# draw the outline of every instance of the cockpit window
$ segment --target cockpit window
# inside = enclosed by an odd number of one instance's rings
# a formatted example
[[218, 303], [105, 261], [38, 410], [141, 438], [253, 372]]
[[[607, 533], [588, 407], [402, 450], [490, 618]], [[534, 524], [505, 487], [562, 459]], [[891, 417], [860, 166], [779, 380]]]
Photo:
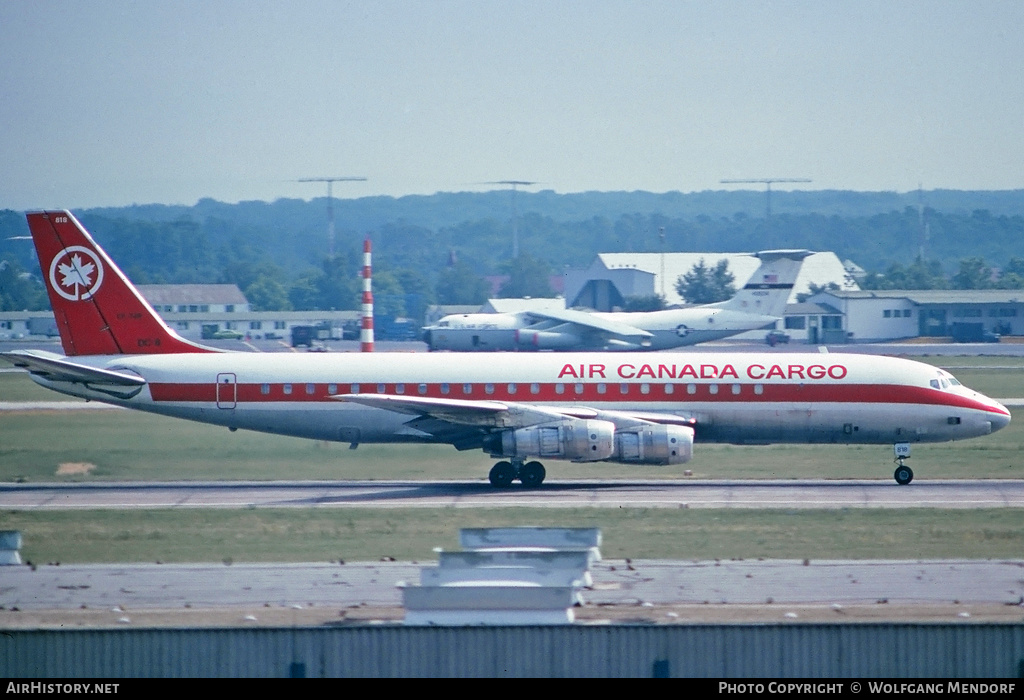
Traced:
[[951, 387], [961, 386], [961, 383], [946, 371], [941, 370], [937, 372], [938, 379], [933, 379], [929, 381], [930, 386], [936, 389], [948, 389]]

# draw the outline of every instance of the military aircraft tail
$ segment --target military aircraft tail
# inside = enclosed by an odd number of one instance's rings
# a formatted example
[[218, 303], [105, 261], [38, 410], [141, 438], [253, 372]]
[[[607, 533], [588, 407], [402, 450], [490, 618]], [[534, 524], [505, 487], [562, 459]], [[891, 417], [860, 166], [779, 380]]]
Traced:
[[769, 316], [782, 317], [805, 258], [813, 254], [811, 250], [773, 250], [755, 253], [762, 263], [749, 280], [731, 299], [708, 306], [748, 313]]
[[217, 351], [185, 340], [168, 327], [154, 310], [72, 214], [65, 210], [27, 213], [27, 219], [66, 356], [87, 355], [148, 354], [213, 352]]

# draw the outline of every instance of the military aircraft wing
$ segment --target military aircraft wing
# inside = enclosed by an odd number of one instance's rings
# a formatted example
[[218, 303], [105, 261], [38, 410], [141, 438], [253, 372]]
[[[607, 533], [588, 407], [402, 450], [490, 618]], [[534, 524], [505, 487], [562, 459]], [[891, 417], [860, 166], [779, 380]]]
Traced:
[[541, 311], [532, 310], [524, 313], [531, 319], [550, 320], [577, 325], [590, 330], [596, 330], [613, 335], [625, 337], [651, 338], [654, 334], [631, 325], [599, 317], [591, 313], [569, 309], [554, 311], [547, 310]]

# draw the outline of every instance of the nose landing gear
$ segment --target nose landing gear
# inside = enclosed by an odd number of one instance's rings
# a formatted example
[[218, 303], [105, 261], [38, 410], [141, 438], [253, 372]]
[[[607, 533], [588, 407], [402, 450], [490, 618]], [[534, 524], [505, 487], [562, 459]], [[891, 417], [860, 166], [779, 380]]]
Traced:
[[507, 488], [516, 479], [520, 480], [524, 487], [533, 488], [540, 486], [546, 475], [546, 470], [540, 462], [534, 461], [524, 463], [520, 461], [501, 461], [494, 465], [489, 474], [489, 480], [492, 485], [499, 488]]
[[905, 485], [910, 484], [914, 476], [911, 468], [905, 464], [905, 460], [910, 458], [910, 443], [898, 443], [894, 445], [895, 461], [898, 465], [894, 473], [894, 477], [897, 483], [901, 485]]

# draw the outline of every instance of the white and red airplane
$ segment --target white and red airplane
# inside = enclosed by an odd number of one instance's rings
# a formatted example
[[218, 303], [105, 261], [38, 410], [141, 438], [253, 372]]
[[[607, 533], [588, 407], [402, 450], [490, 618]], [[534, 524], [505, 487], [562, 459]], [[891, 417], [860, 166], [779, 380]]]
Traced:
[[691, 460], [694, 440], [745, 444], [784, 443], [894, 444], [897, 464], [895, 480], [907, 485], [914, 475], [904, 463], [912, 443], [949, 441], [986, 435], [1009, 424], [1011, 414], [1002, 404], [967, 388], [942, 369], [904, 359], [853, 354], [805, 353], [557, 353], [454, 356], [434, 353], [362, 353], [312, 354], [225, 352], [186, 341], [168, 327], [69, 211], [28, 213], [28, 220], [66, 355], [30, 349], [1, 353], [8, 360], [29, 370], [36, 383], [62, 393], [164, 415], [241, 429], [352, 443], [446, 443], [462, 450], [479, 448], [499, 460], [490, 471], [490, 483], [503, 488], [518, 479], [526, 486], [539, 486], [546, 474], [538, 458], [584, 462], [610, 461], [641, 465], [674, 465]]

